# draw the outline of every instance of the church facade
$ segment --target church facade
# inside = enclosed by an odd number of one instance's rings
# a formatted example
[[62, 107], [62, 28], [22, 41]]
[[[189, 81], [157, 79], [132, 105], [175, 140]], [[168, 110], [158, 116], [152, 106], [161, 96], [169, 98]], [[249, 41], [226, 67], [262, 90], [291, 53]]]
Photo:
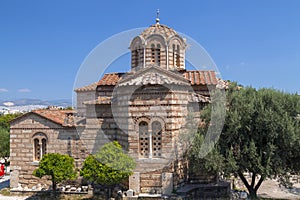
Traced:
[[24, 115], [12, 121], [10, 134], [11, 176], [11, 188], [29, 189], [46, 187], [47, 180], [34, 177], [32, 173], [37, 166], [43, 155], [47, 153], [55, 153], [68, 154], [74, 158], [76, 168], [80, 169], [84, 160], [88, 155], [99, 151], [102, 145], [110, 141], [118, 141], [126, 152], [136, 161], [137, 165], [133, 174], [129, 179], [129, 189], [133, 189], [136, 194], [147, 193], [170, 194], [175, 189], [189, 180], [186, 160], [184, 159], [185, 147], [181, 135], [188, 131], [189, 117], [193, 116], [193, 122], [197, 127], [200, 122], [199, 115], [203, 106], [210, 102], [210, 90], [218, 88], [224, 88], [224, 81], [218, 78], [215, 71], [195, 70], [185, 70], [185, 63], [186, 41], [173, 29], [161, 24], [157, 23], [147, 28], [139, 35], [132, 39], [130, 44], [131, 58], [131, 70], [125, 73], [106, 73], [98, 82], [76, 89], [77, 99], [76, 111], [51, 109], [35, 110]]

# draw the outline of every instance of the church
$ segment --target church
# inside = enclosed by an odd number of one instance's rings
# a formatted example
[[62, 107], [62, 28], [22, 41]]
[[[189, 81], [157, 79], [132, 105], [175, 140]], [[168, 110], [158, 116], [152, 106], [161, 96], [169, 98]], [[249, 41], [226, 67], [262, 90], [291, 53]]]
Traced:
[[160, 24], [157, 17], [156, 22], [131, 40], [129, 47], [131, 54], [131, 70], [125, 73], [105, 73], [98, 82], [76, 89], [77, 99], [77, 105], [75, 110], [59, 110], [55, 108], [51, 108], [40, 110], [34, 110], [19, 117], [11, 122], [10, 139], [11, 172], [10, 187], [22, 189], [39, 189], [50, 183], [45, 179], [35, 178], [32, 173], [38, 166], [39, 162], [46, 153], [57, 153], [71, 155], [75, 160], [75, 167], [80, 169], [86, 157], [90, 154], [96, 153], [102, 145], [110, 141], [118, 141], [126, 153], [136, 160], [136, 167], [128, 182], [128, 189], [132, 189], [137, 194], [147, 193], [164, 194], [170, 194], [175, 190], [189, 181], [188, 164], [184, 158], [186, 150], [181, 135], [188, 131], [191, 115], [196, 127], [201, 122], [200, 113], [203, 106], [210, 102], [210, 90], [218, 88], [224, 89], [226, 82], [217, 77], [215, 71], [205, 70], [186, 70], [185, 55], [188, 42], [174, 30], [168, 26]]

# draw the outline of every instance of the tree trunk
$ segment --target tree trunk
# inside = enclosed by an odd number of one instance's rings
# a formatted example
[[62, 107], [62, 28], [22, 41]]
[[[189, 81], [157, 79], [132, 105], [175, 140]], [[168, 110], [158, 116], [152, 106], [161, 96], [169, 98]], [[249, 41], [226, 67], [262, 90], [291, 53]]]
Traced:
[[56, 192], [56, 183], [53, 176], [52, 177], [52, 189], [55, 194]]
[[264, 180], [265, 179], [264, 176], [261, 176], [257, 184], [255, 186], [255, 178], [256, 174], [254, 173], [253, 172], [251, 179], [252, 177], [251, 186], [248, 182], [244, 176], [243, 173], [239, 172], [238, 174], [244, 184], [248, 190], [249, 194], [251, 199], [258, 199], [257, 192], [259, 188]]

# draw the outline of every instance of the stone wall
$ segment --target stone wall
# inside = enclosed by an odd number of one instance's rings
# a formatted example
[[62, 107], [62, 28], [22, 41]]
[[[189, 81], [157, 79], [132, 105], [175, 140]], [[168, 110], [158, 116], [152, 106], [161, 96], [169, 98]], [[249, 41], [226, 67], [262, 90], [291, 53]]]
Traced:
[[85, 116], [86, 108], [85, 104], [84, 103], [84, 102], [92, 100], [95, 100], [96, 98], [96, 91], [92, 90], [93, 91], [80, 91], [76, 92], [77, 96], [77, 106], [76, 104], [77, 113], [82, 116]]

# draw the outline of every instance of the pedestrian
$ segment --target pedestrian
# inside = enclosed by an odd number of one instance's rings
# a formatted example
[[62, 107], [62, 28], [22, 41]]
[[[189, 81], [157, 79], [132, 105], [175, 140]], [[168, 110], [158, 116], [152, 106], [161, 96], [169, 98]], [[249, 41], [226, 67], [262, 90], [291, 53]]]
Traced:
[[4, 164], [2, 161], [0, 164], [0, 176], [1, 178], [5, 175]]

